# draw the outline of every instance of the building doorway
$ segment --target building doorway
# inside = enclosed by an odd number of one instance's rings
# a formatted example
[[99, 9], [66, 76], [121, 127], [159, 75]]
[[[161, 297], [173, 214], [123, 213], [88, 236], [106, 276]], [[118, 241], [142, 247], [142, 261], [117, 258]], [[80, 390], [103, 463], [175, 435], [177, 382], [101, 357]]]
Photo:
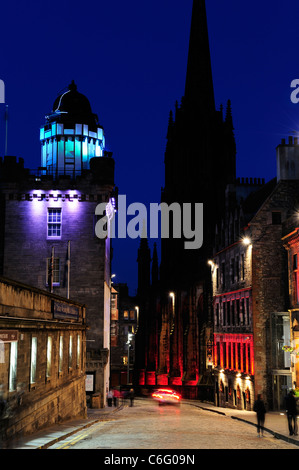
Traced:
[[289, 374], [274, 374], [273, 377], [273, 409], [276, 411], [285, 410], [285, 396], [287, 395], [288, 391], [288, 390], [292, 388], [292, 378], [291, 373]]

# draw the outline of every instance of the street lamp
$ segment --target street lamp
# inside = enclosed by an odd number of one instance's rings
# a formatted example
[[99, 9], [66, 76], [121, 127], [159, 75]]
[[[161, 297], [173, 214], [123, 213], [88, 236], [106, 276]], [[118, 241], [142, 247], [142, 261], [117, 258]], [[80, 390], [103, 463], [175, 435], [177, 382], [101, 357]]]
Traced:
[[242, 240], [243, 244], [246, 245], [250, 245], [251, 243], [251, 241], [249, 237], [244, 237]]
[[169, 295], [172, 299], [173, 313], [173, 317], [175, 314], [175, 294], [174, 292], [170, 292]]
[[139, 325], [139, 306], [135, 306], [135, 309], [137, 313], [137, 328]]
[[127, 344], [128, 348], [128, 353], [127, 370], [127, 386], [130, 382], [130, 350], [131, 342], [133, 338], [133, 334], [132, 333], [128, 333], [128, 340], [126, 344]]

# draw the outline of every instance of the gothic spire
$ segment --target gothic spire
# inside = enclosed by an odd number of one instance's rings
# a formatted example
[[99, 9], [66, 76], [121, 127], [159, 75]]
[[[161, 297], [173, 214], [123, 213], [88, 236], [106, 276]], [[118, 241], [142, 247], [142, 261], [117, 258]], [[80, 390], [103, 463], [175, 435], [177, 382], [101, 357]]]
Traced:
[[231, 102], [229, 99], [227, 103], [226, 115], [225, 122], [230, 125], [233, 130], [232, 110], [231, 107]]
[[189, 104], [194, 103], [198, 111], [200, 109], [206, 113], [215, 111], [215, 104], [213, 84], [211, 63], [209, 42], [207, 21], [205, 0], [193, 0], [193, 5], [190, 36], [189, 43], [189, 48], [187, 70], [185, 88], [185, 99]]

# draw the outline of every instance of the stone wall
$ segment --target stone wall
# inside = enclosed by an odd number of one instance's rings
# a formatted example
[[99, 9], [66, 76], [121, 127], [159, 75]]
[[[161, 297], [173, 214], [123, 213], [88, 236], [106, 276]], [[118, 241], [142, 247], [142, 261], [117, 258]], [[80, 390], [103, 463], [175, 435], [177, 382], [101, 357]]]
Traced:
[[[73, 418], [86, 416], [85, 370], [86, 358], [85, 348], [86, 338], [85, 307], [80, 304], [4, 278], [0, 278], [0, 347], [1, 351], [0, 370], [0, 398], [5, 400], [5, 408], [1, 421], [1, 432], [8, 438], [33, 432], [41, 428]], [[12, 349], [16, 348], [16, 359], [14, 380], [12, 381], [11, 365], [14, 363], [11, 355]], [[34, 354], [33, 337], [36, 342], [36, 354]], [[52, 346], [50, 355], [48, 347], [49, 341]], [[16, 335], [12, 340], [11, 333]]]

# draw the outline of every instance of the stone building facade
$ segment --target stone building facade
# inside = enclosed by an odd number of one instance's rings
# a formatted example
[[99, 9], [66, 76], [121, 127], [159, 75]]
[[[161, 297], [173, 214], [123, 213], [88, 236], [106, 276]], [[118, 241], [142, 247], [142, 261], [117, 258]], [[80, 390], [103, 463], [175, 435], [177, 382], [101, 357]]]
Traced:
[[0, 419], [1, 437], [9, 439], [34, 432], [44, 427], [73, 418], [86, 417], [85, 370], [86, 320], [85, 309], [83, 305], [15, 281], [0, 277], [0, 398], [6, 403]]
[[294, 214], [287, 220], [284, 227], [284, 235], [282, 240], [287, 251], [288, 267], [288, 281], [289, 303], [289, 310], [290, 316], [285, 318], [285, 322], [284, 329], [290, 330], [289, 334], [285, 336], [281, 339], [282, 346], [281, 351], [281, 355], [284, 361], [290, 365], [290, 369], [292, 373], [292, 386], [299, 391], [299, 367], [298, 363], [299, 355], [299, 321], [298, 274], [299, 239], [297, 216], [298, 217], [296, 210]]
[[[217, 229], [212, 269], [214, 309], [214, 371], [216, 378], [216, 402], [245, 409], [252, 409], [255, 395], [262, 394], [269, 408], [277, 410], [283, 408], [286, 391], [292, 386], [292, 379], [289, 359], [282, 349], [284, 341], [290, 339], [287, 259], [282, 240], [284, 233], [283, 225], [293, 212], [299, 193], [299, 181], [292, 171], [291, 161], [298, 158], [298, 143], [290, 138], [287, 144], [284, 139], [277, 149], [277, 178], [259, 187], [252, 186], [251, 193], [244, 198], [238, 198], [238, 185], [227, 189], [227, 209], [222, 226]], [[284, 170], [287, 155], [289, 171]], [[226, 342], [226, 362], [223, 357]]]
[[[287, 254], [287, 262], [288, 274], [287, 278], [288, 298], [289, 303], [288, 308], [290, 314], [289, 319], [285, 319], [285, 329], [290, 328], [290, 334], [284, 337], [281, 341], [283, 344], [281, 354], [285, 362], [289, 363], [292, 374], [292, 384], [298, 395], [299, 389], [299, 277], [298, 273], [299, 247], [299, 196], [294, 202], [293, 210], [289, 212], [288, 217], [284, 223], [283, 228], [283, 234], [282, 241]], [[299, 146], [287, 146], [293, 153], [293, 170], [298, 165], [299, 157]], [[284, 160], [288, 156], [287, 151], [284, 151]], [[288, 160], [284, 166], [287, 166]]]
[[41, 131], [41, 167], [37, 170], [25, 170], [22, 158], [17, 161], [15, 157], [5, 157], [0, 161], [0, 273], [4, 276], [77, 301], [86, 305], [88, 330], [87, 337], [87, 372], [93, 377], [94, 391], [101, 394], [102, 404], [106, 402], [106, 392], [109, 386], [110, 310], [110, 289], [111, 241], [108, 236], [100, 238], [96, 235], [96, 225], [101, 215], [96, 215], [96, 207], [103, 202], [109, 213], [114, 212], [114, 161], [110, 153], [106, 152], [103, 130], [94, 114], [86, 97], [77, 91], [73, 82], [65, 92], [55, 100], [52, 113], [46, 117], [46, 122]]

